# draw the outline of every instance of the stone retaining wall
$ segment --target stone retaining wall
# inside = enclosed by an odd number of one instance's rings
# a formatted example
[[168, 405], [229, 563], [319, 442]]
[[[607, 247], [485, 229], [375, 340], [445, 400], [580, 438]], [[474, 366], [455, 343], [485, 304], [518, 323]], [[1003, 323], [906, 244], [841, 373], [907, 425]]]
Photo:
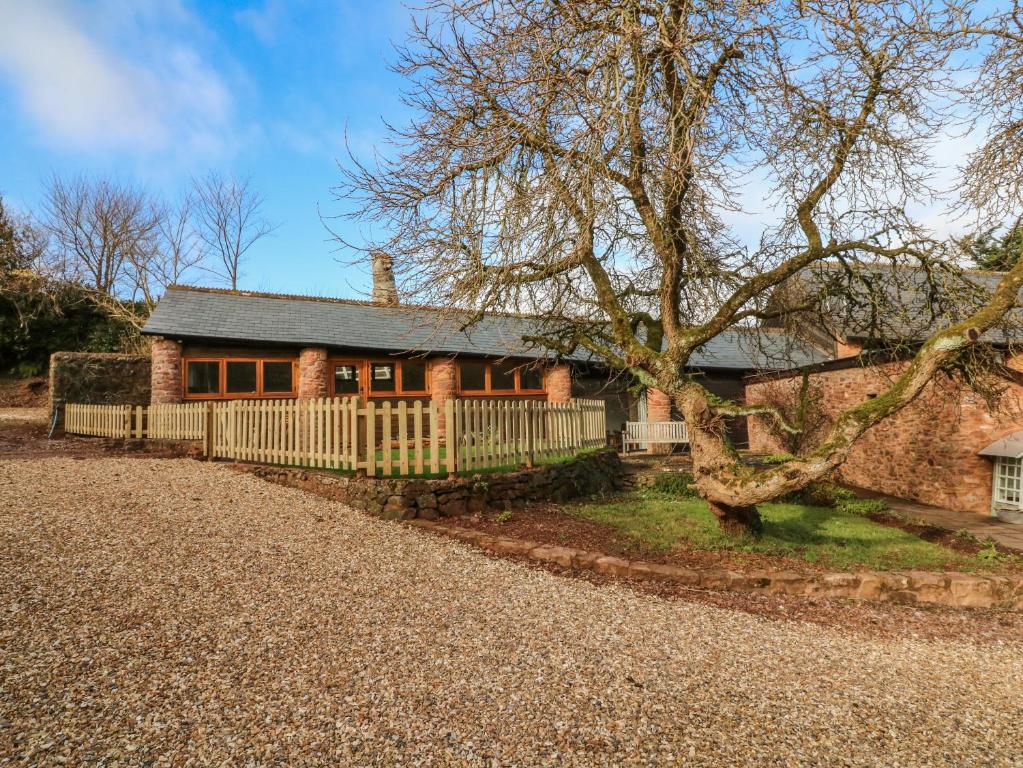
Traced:
[[602, 450], [567, 462], [542, 466], [534, 469], [445, 479], [387, 479], [340, 475], [321, 470], [238, 464], [234, 468], [274, 482], [308, 491], [389, 519], [433, 519], [476, 512], [512, 509], [532, 501], [559, 501], [613, 490], [621, 485], [622, 467], [617, 453], [612, 450]]
[[114, 353], [58, 352], [51, 355], [49, 377], [50, 414], [55, 402], [90, 404], [118, 405], [148, 403], [150, 399], [151, 375], [151, 358], [147, 355], [134, 355]]
[[788, 571], [757, 570], [743, 573], [720, 569], [699, 570], [614, 557], [600, 553], [493, 535], [481, 531], [428, 520], [414, 520], [413, 524], [480, 547], [495, 554], [519, 556], [573, 570], [585, 570], [618, 577], [667, 582], [693, 588], [830, 598], [839, 598], [898, 603], [923, 603], [965, 608], [1023, 610], [1023, 577], [943, 572], [939, 573], [918, 571], [896, 572], [865, 571], [842, 573], [805, 574]]

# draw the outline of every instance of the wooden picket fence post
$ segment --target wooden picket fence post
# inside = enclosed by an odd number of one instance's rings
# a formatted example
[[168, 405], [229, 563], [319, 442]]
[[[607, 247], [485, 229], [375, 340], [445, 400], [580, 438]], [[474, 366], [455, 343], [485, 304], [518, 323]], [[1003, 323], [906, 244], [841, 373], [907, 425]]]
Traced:
[[[606, 432], [603, 400], [575, 400], [560, 405], [531, 400], [448, 399], [441, 405], [434, 402], [378, 401], [350, 397], [301, 400], [239, 400], [142, 406], [67, 404], [65, 411], [66, 433], [119, 438], [201, 440], [205, 457], [340, 470], [373, 476], [453, 475], [495, 467], [534, 466], [549, 458], [568, 455], [603, 443]], [[440, 439], [441, 418], [445, 426], [444, 444]]]

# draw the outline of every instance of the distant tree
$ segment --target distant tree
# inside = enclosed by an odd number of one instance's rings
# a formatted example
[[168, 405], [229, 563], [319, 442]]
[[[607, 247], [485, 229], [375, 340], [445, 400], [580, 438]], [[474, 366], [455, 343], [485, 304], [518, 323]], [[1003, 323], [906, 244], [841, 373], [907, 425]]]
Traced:
[[275, 230], [278, 226], [262, 216], [264, 199], [251, 185], [250, 178], [240, 179], [211, 171], [205, 177], [193, 179], [196, 230], [211, 259], [219, 262], [215, 271], [233, 288], [237, 288], [244, 256], [255, 243]]
[[45, 250], [46, 237], [44, 232], [26, 217], [15, 216], [6, 206], [0, 195], [0, 273], [5, 273], [13, 270], [30, 268], [38, 262]]
[[53, 244], [53, 264], [65, 279], [79, 282], [103, 297], [116, 297], [121, 292], [133, 293], [135, 277], [129, 274], [128, 266], [141, 263], [153, 253], [159, 228], [159, 209], [148, 193], [140, 188], [108, 179], [90, 179], [84, 176], [63, 179], [55, 175], [49, 180], [44, 203], [44, 223]]
[[980, 270], [1004, 272], [1009, 271], [1018, 261], [1023, 248], [1023, 221], [1017, 219], [1014, 224], [1005, 230], [1001, 235], [996, 234], [1000, 228], [996, 227], [989, 228], [963, 240], [962, 244], [974, 266]]

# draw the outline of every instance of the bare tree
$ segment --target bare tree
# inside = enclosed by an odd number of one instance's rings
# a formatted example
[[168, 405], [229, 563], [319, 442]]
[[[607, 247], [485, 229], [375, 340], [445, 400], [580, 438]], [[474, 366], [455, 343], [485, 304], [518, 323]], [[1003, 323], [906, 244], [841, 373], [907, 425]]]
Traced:
[[[982, 16], [973, 0], [890, 2], [718, 2], [561, 0], [431, 0], [418, 20], [395, 68], [409, 83], [405, 97], [416, 116], [404, 129], [391, 129], [391, 149], [371, 160], [350, 157], [337, 193], [354, 221], [386, 234], [369, 242], [344, 242], [362, 257], [376, 248], [388, 252], [405, 287], [430, 302], [458, 307], [472, 315], [509, 307], [539, 315], [543, 324], [532, 341], [563, 354], [582, 349], [670, 396], [689, 424], [697, 486], [725, 527], [760, 528], [757, 505], [821, 478], [842, 463], [863, 432], [912, 402], [937, 372], [956, 369], [986, 331], [1003, 322], [1023, 284], [1023, 266], [1013, 267], [992, 293], [977, 290], [957, 272], [954, 254], [911, 215], [912, 204], [934, 196], [932, 141], [970, 127], [963, 114], [986, 73], [997, 73], [998, 99], [989, 103], [992, 138], [971, 161], [964, 182], [973, 203], [1021, 207], [1020, 30], [1011, 11]], [[836, 297], [863, 302], [880, 330], [891, 313], [909, 315], [897, 292], [877, 290], [869, 268], [881, 263], [897, 274], [922, 274], [929, 334], [885, 393], [840, 413], [816, 445], [785, 465], [760, 471], [745, 465], [727, 442], [724, 419], [753, 410], [714, 397], [686, 370], [692, 353], [730, 327], [787, 323], [804, 313], [825, 313]], [[746, 246], [730, 224], [742, 211], [743, 184], [761, 180], [765, 204], [780, 212], [778, 224], [764, 228], [757, 246]], [[794, 280], [815, 269], [829, 277], [810, 290], [787, 291]], [[788, 430], [800, 429], [775, 410], [761, 408]]]
[[195, 201], [193, 194], [187, 193], [174, 205], [161, 204], [155, 209], [156, 229], [150, 248], [138, 251], [128, 262], [128, 271], [131, 276], [133, 289], [132, 298], [146, 307], [147, 313], [153, 309], [165, 289], [170, 285], [177, 284], [189, 279], [203, 268], [207, 254], [203, 243], [195, 229], [194, 221]]
[[199, 237], [206, 247], [211, 257], [219, 261], [218, 272], [229, 284], [232, 289], [236, 289], [244, 255], [257, 241], [273, 232], [279, 226], [262, 217], [263, 198], [251, 185], [250, 179], [246, 178], [240, 180], [233, 176], [227, 177], [214, 171], [204, 177], [193, 180], [196, 224]]
[[150, 196], [140, 188], [106, 179], [92, 179], [82, 176], [66, 179], [54, 175], [49, 182], [44, 203], [44, 224], [51, 238], [55, 265], [65, 278], [80, 282], [100, 296], [115, 297], [134, 288], [134, 278], [129, 272], [130, 265], [143, 261], [153, 252], [159, 227], [159, 213]]

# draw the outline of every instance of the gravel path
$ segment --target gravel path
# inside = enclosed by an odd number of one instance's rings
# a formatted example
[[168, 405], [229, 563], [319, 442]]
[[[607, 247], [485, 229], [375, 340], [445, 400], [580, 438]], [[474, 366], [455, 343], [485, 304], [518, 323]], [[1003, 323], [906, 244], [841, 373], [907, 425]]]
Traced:
[[336, 504], [193, 460], [51, 459], [0, 462], [0, 764], [207, 765], [780, 765], [1023, 766], [1023, 645], [871, 640], [812, 625], [777, 621], [560, 577], [486, 557], [461, 545], [360, 515]]

